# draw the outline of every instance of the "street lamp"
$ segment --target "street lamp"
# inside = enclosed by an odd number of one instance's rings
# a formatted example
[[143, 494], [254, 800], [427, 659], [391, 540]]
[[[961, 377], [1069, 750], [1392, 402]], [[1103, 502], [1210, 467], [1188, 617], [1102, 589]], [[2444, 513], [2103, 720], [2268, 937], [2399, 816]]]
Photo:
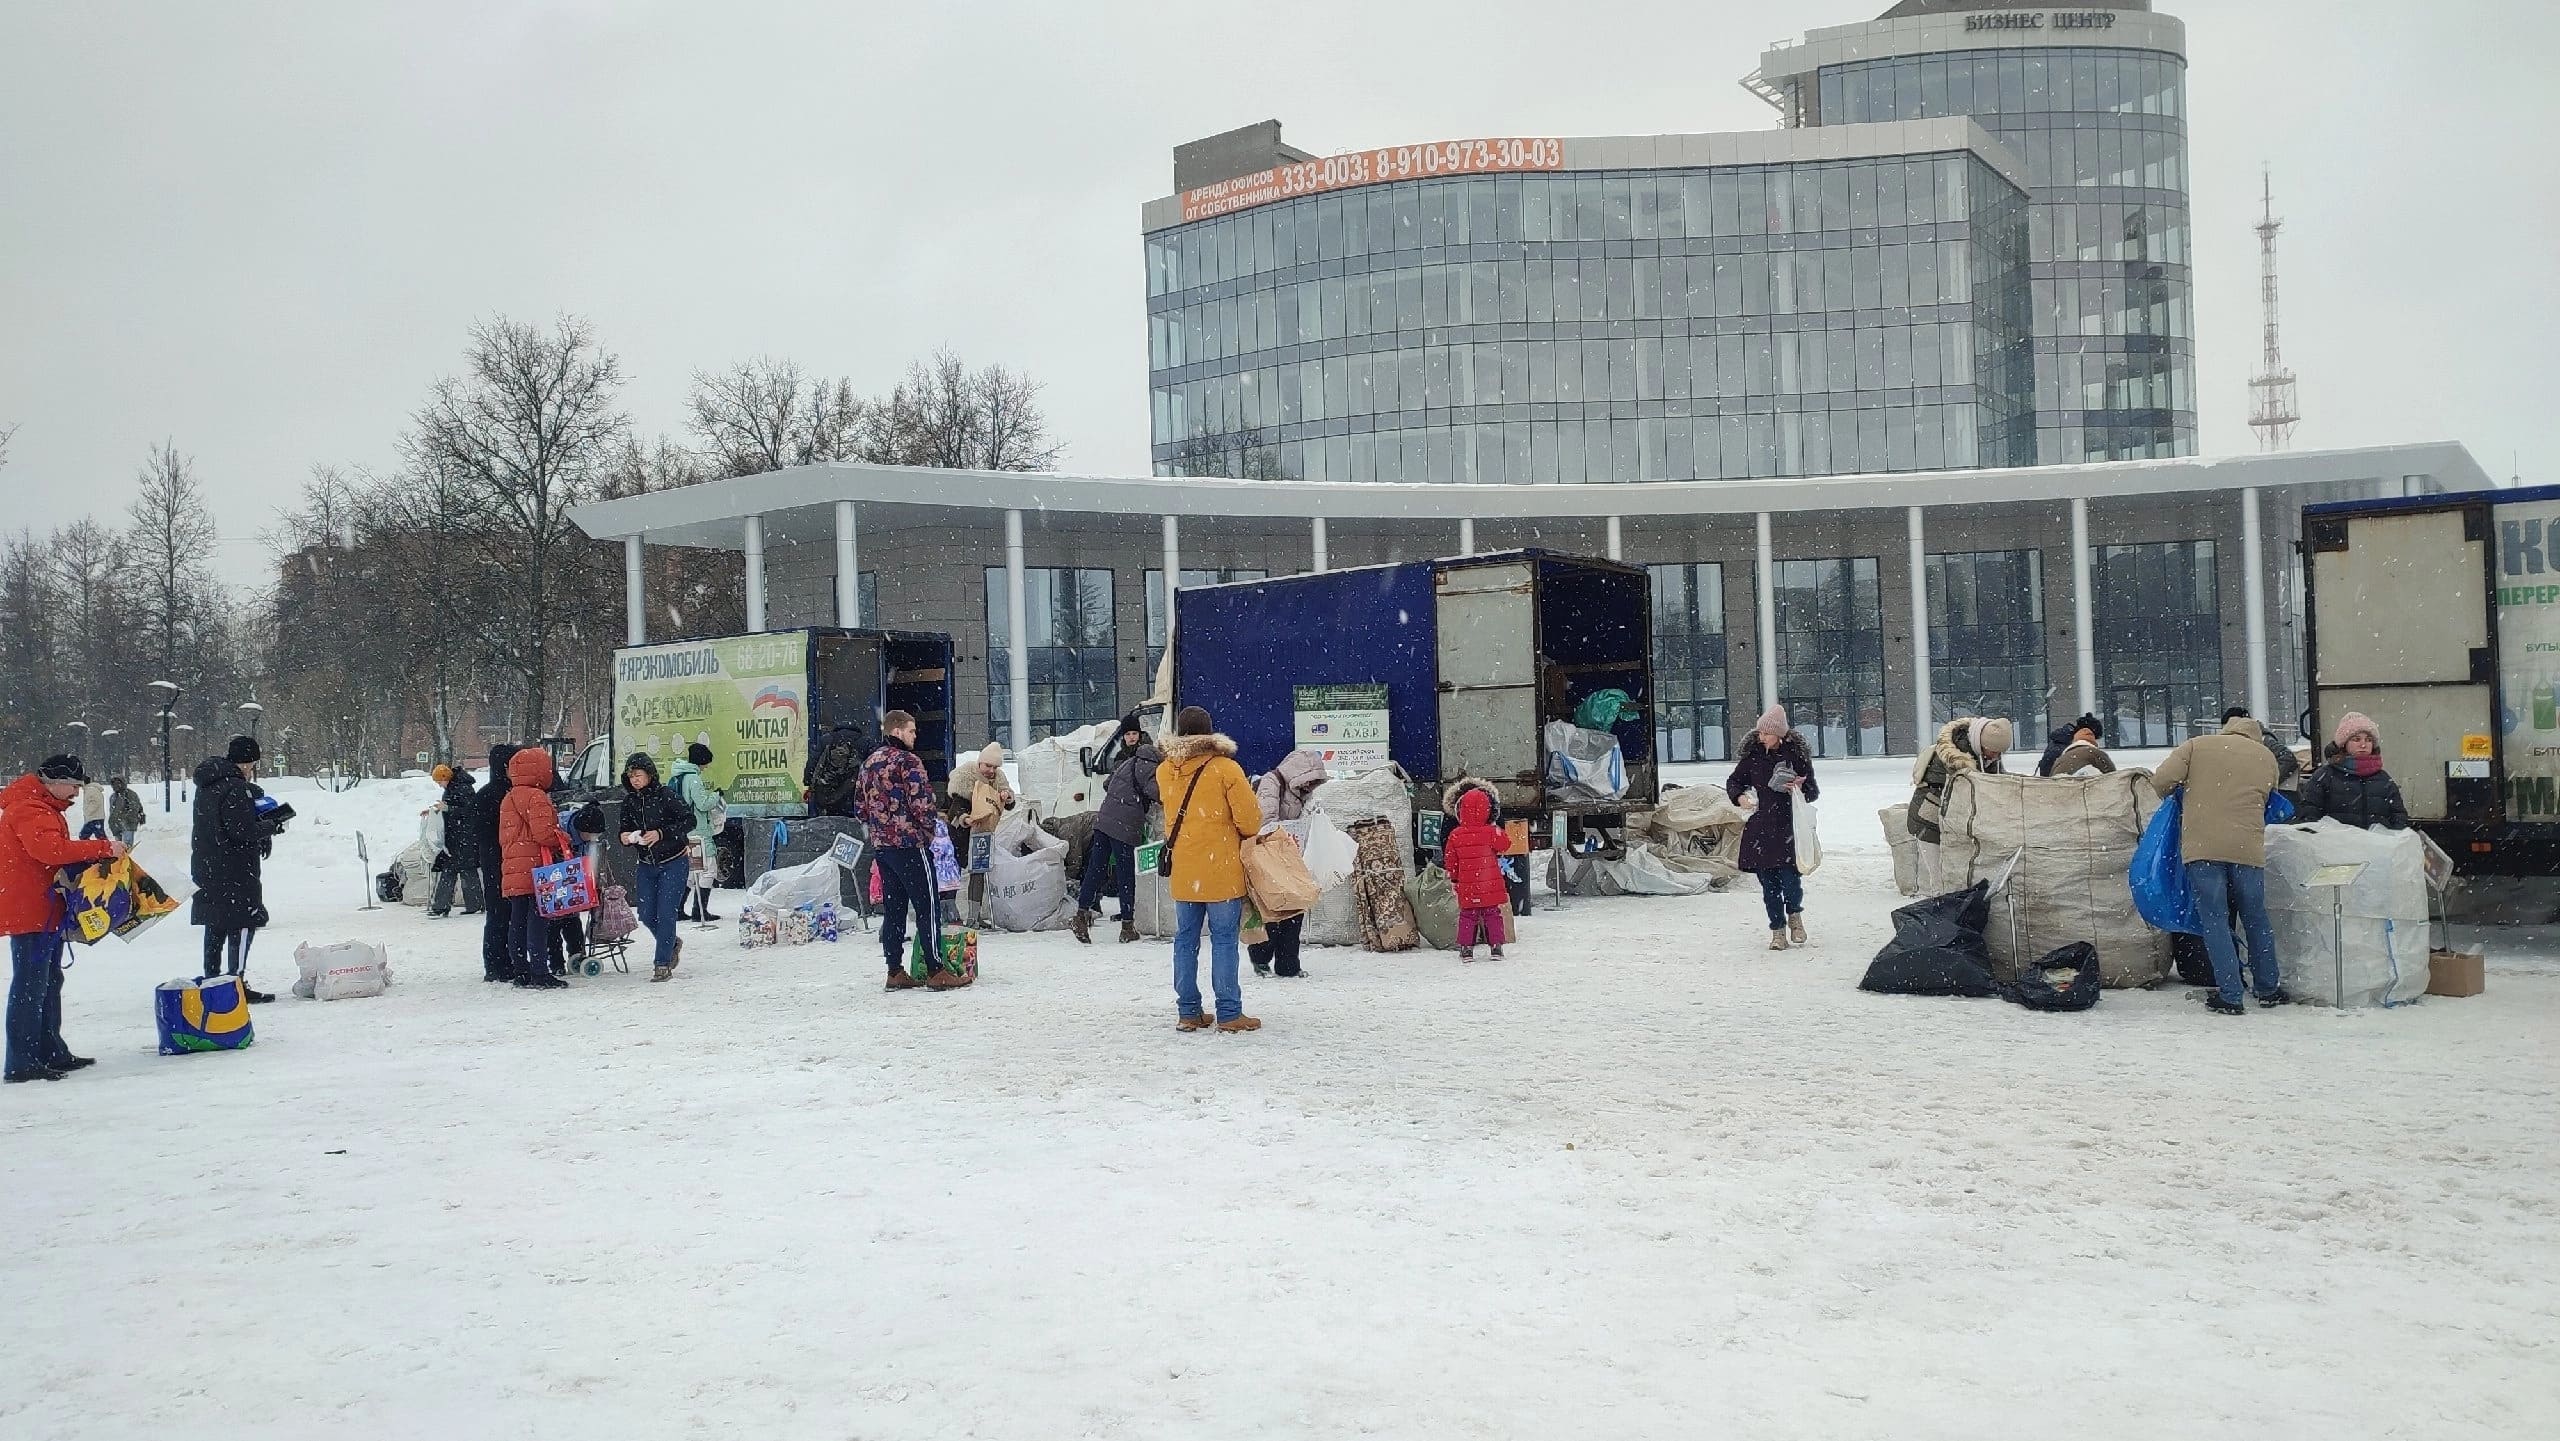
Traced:
[[258, 739], [258, 729], [264, 706], [254, 700], [241, 702], [237, 708], [245, 716], [250, 735], [253, 740]]
[[[179, 723], [174, 727], [180, 738], [188, 740], [192, 749], [191, 737], [195, 729], [190, 723]], [[180, 799], [187, 799], [183, 786], [179, 794]]]
[[181, 689], [176, 683], [163, 679], [150, 682], [150, 688], [162, 692], [163, 707], [160, 713], [163, 769], [164, 815], [173, 813], [172, 788], [172, 741], [171, 737], [172, 711]]

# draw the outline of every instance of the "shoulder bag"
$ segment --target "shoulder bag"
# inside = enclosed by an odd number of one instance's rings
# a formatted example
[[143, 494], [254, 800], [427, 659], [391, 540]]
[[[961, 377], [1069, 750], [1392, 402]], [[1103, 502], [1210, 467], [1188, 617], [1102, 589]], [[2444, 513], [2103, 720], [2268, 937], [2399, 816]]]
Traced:
[[1210, 763], [1205, 763], [1186, 789], [1182, 804], [1178, 809], [1166, 839], [1160, 849], [1157, 868], [1159, 875], [1169, 879], [1173, 873], [1174, 851], [1183, 824], [1187, 817], [1188, 806]]

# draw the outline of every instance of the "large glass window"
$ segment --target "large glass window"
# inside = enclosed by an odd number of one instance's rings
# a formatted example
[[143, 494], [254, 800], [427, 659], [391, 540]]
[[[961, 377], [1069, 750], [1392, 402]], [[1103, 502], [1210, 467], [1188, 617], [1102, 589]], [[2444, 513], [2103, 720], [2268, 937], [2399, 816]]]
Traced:
[[[1031, 568], [1024, 573], [1032, 741], [1120, 716], [1113, 571], [1106, 569]], [[985, 572], [989, 735], [1010, 741], [1010, 635], [1004, 567], [988, 567]]]
[[1931, 664], [1932, 726], [1960, 716], [1999, 716], [2013, 720], [2023, 745], [2047, 731], [2049, 706], [2042, 606], [2041, 553], [2034, 550], [1928, 555], [1926, 576]]
[[1658, 756], [1668, 762], [1719, 761], [1728, 757], [1727, 643], [1724, 620], [1721, 564], [1706, 563], [1650, 565]]
[[[1146, 611], [1147, 675], [1151, 679], [1156, 675], [1167, 647], [1170, 621], [1164, 589], [1164, 571], [1158, 567], [1144, 571]], [[1259, 569], [1194, 569], [1185, 567], [1181, 573], [1179, 588], [1184, 588], [1265, 579], [1266, 572]]]
[[2215, 542], [2190, 541], [2099, 547], [2092, 582], [2097, 676], [2110, 745], [2121, 747], [2166, 747], [2218, 729], [2224, 686]]
[[1824, 757], [1880, 755], [1885, 751], [1884, 633], [1877, 559], [1866, 557], [1817, 560], [1778, 560], [1774, 578], [1779, 698], [1795, 725]]

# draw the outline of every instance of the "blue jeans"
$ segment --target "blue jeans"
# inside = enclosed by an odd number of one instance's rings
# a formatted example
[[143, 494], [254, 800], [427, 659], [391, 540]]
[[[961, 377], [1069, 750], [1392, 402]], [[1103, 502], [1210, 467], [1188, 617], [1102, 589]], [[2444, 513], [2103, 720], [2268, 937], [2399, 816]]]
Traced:
[[1791, 916], [1800, 915], [1803, 908], [1803, 877], [1794, 865], [1757, 871], [1771, 931], [1785, 929]]
[[2189, 863], [2186, 868], [2202, 927], [2202, 938], [2211, 960], [2220, 998], [2233, 1006], [2243, 1001], [2243, 977], [2237, 942], [2228, 922], [2235, 901], [2247, 936], [2249, 970], [2258, 996], [2273, 995], [2281, 986], [2272, 929], [2266, 910], [2263, 868], [2221, 862], [2202, 861]]
[[905, 968], [907, 960], [907, 916], [912, 912], [920, 935], [925, 938], [929, 974], [940, 970], [938, 898], [931, 864], [920, 846], [882, 848], [874, 853], [874, 865], [881, 882], [883, 905], [880, 932], [888, 971], [895, 972]]
[[1125, 922], [1133, 918], [1136, 877], [1134, 847], [1097, 832], [1091, 838], [1082, 873], [1079, 894], [1079, 910], [1097, 913], [1106, 887], [1119, 899], [1118, 919]]
[[70, 1053], [60, 1034], [62, 982], [61, 958], [63, 941], [57, 932], [11, 935], [12, 973], [6, 1012], [5, 1074], [26, 1075], [70, 1057]]
[[1198, 961], [1202, 930], [1205, 921], [1211, 940], [1211, 978], [1218, 1022], [1231, 1020], [1242, 1014], [1238, 943], [1243, 906], [1242, 898], [1219, 902], [1177, 902], [1173, 963], [1173, 978], [1181, 1017], [1202, 1014], [1202, 999], [1198, 986]]
[[636, 913], [641, 924], [656, 940], [654, 966], [673, 965], [676, 945], [676, 928], [689, 886], [689, 859], [682, 854], [665, 862], [637, 864], [636, 871]]

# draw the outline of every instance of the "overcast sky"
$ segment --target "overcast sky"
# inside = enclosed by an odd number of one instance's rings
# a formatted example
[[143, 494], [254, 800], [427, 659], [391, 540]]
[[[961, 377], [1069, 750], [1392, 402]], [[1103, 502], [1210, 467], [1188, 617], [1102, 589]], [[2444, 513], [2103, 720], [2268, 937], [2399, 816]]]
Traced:
[[[1174, 143], [1270, 116], [1313, 152], [1468, 136], [1641, 134], [1767, 128], [1773, 114], [1735, 85], [1769, 41], [1881, 13], [1886, 0], [1654, 4], [1218, 4], [506, 3], [10, 3], [0, 7], [0, 423], [21, 425], [0, 485], [9, 527], [122, 510], [145, 450], [166, 435], [192, 456], [221, 516], [226, 577], [259, 578], [256, 536], [316, 463], [388, 466], [395, 435], [481, 315], [584, 314], [628, 368], [627, 407], [645, 433], [678, 434], [689, 372], [767, 353], [880, 390], [936, 346], [1039, 378], [1072, 470], [1143, 473], [1148, 445], [1139, 205], [1168, 191]], [[2302, 383], [2301, 448], [2455, 438], [2496, 475], [2560, 482], [2560, 428], [2552, 424], [2560, 129], [2560, 8], [2535, 0], [2182, 0], [2191, 49], [2190, 102], [2204, 449], [2249, 450], [2246, 380], [2257, 364], [2257, 169], [2273, 163], [2284, 233], [2285, 350]]]

